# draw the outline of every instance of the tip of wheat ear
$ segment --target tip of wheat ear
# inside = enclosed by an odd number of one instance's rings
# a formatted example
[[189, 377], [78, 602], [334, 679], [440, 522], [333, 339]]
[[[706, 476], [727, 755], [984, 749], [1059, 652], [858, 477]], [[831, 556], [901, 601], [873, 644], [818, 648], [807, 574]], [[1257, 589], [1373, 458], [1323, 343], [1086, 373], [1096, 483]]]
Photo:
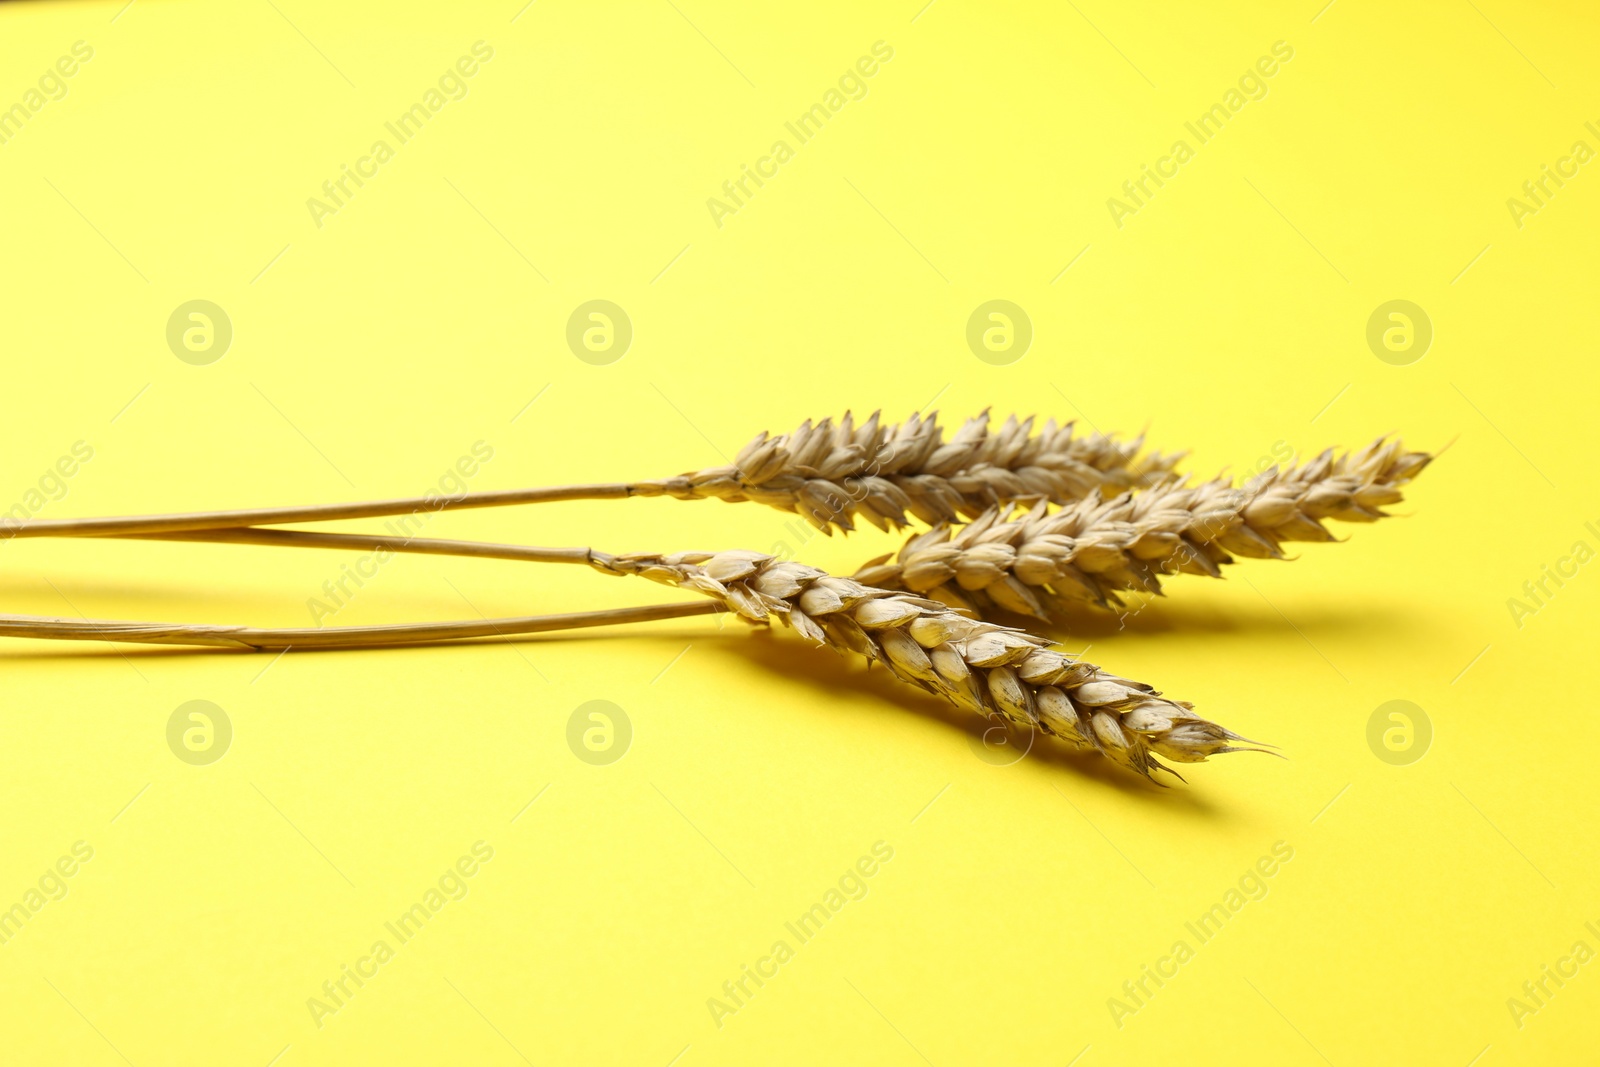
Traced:
[[814, 643], [861, 655], [887, 668], [895, 677], [973, 713], [998, 716], [1014, 725], [1038, 729], [1105, 756], [1145, 777], [1164, 767], [1157, 755], [1182, 763], [1202, 762], [1210, 755], [1251, 749], [1252, 742], [1192, 713], [1192, 704], [1166, 699], [1148, 685], [1117, 676], [1075, 657], [1050, 649], [1048, 639], [964, 615], [936, 601], [909, 593], [876, 588], [811, 567], [754, 552], [733, 551], [717, 553], [647, 554], [613, 557], [604, 563], [607, 570], [638, 575], [710, 596], [752, 623], [783, 622]]
[[1011, 506], [992, 507], [962, 528], [944, 524], [908, 540], [892, 563], [888, 555], [870, 561], [854, 576], [863, 583], [911, 590], [978, 614], [997, 609], [1049, 620], [1062, 618], [1075, 606], [1119, 607], [1123, 591], [1161, 594], [1161, 577], [1183, 572], [1218, 577], [1235, 556], [1284, 559], [1283, 544], [1298, 541], [1335, 541], [1324, 521], [1373, 522], [1387, 515], [1384, 508], [1402, 500], [1401, 490], [1434, 459], [1427, 453], [1406, 451], [1400, 441], [1381, 438], [1366, 447], [1337, 456], [1331, 449], [1304, 463], [1269, 469], [1237, 486], [1225, 478], [1193, 484], [1172, 477], [1144, 491], [1107, 500], [1088, 498], [1054, 511], [1042, 503], [1013, 516]]
[[966, 422], [947, 439], [935, 415], [914, 414], [902, 424], [885, 424], [877, 411], [859, 425], [848, 411], [840, 420], [805, 421], [795, 431], [775, 436], [764, 432], [743, 448], [732, 464], [632, 487], [636, 494], [758, 502], [798, 513], [825, 533], [852, 530], [856, 515], [885, 531], [908, 525], [908, 514], [930, 524], [976, 515], [993, 504], [1025, 499], [1044, 499], [1061, 504], [1109, 489], [1152, 484], [1167, 474], [1182, 455], [1141, 454], [1143, 435], [1124, 443], [1105, 435], [1075, 436], [1075, 425], [1010, 416], [997, 428], [991, 428], [988, 411]]

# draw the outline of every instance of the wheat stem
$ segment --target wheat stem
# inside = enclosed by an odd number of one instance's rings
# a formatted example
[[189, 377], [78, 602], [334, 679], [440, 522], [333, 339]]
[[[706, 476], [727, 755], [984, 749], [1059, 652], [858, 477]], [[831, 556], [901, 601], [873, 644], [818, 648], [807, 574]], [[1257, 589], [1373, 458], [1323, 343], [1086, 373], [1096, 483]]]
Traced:
[[712, 600], [536, 616], [355, 627], [297, 628], [260, 628], [240, 626], [57, 618], [0, 614], [0, 637], [232, 647], [266, 651], [294, 648], [342, 649], [424, 644], [654, 621], [718, 613], [726, 609]]
[[990, 505], [1029, 498], [1064, 503], [1109, 489], [1151, 484], [1169, 472], [1179, 455], [1141, 455], [1142, 437], [1124, 444], [1101, 434], [1076, 437], [1073, 425], [1047, 422], [1035, 431], [1034, 420], [1011, 417], [991, 431], [987, 412], [967, 422], [947, 440], [934, 417], [915, 416], [900, 425], [883, 425], [876, 413], [858, 427], [848, 413], [836, 424], [829, 418], [776, 437], [763, 433], [743, 449], [732, 464], [661, 480], [490, 491], [337, 504], [137, 516], [37, 520], [20, 523], [0, 515], [0, 536], [122, 536], [363, 518], [545, 502], [650, 496], [756, 502], [800, 514], [824, 532], [852, 529], [855, 515], [883, 529], [907, 526], [907, 513], [929, 524], [977, 515]]
[[422, 538], [391, 535], [252, 528], [109, 535], [111, 539], [149, 540], [247, 544], [281, 547], [322, 548], [358, 551], [382, 551], [542, 562], [557, 562], [593, 564], [604, 571], [607, 554], [585, 547], [543, 547], [460, 540]]
[[419, 497], [324, 505], [265, 508], [158, 515], [35, 520], [12, 526], [0, 525], [0, 537], [81, 536], [135, 536], [268, 525], [429, 513], [441, 510], [477, 508], [560, 501], [618, 499], [634, 495], [652, 495], [646, 491], [653, 483], [614, 483], [475, 492], [451, 498], [435, 494]]

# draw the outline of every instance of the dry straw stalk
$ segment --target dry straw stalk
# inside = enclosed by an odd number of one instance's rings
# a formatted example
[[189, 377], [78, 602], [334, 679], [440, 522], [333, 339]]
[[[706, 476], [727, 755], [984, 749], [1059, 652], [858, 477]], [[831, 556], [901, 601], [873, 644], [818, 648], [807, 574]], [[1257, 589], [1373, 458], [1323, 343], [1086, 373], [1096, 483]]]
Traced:
[[789, 434], [756, 437], [729, 465], [659, 480], [521, 489], [301, 507], [280, 507], [165, 515], [37, 520], [18, 525], [0, 519], [0, 536], [128, 536], [345, 519], [580, 499], [617, 499], [640, 496], [754, 501], [797, 513], [826, 532], [851, 529], [856, 516], [885, 529], [906, 526], [908, 513], [929, 524], [974, 516], [993, 504], [1038, 497], [1062, 504], [1106, 490], [1150, 484], [1165, 476], [1180, 456], [1141, 455], [1142, 436], [1124, 444], [1103, 435], [1076, 436], [1074, 426], [1011, 417], [992, 431], [986, 413], [968, 421], [947, 441], [934, 416], [913, 416], [904, 423], [884, 425], [876, 413], [858, 426], [852, 417], [804, 424]]
[[303, 649], [348, 649], [430, 644], [662, 620], [718, 613], [726, 609], [713, 602], [688, 602], [559, 614], [389, 625], [313, 628], [261, 628], [244, 626], [0, 615], [0, 637], [222, 647], [260, 651]]
[[1238, 486], [1221, 479], [1192, 485], [1172, 480], [1141, 493], [1127, 493], [1109, 501], [1091, 497], [1053, 512], [1042, 503], [1010, 519], [1010, 507], [994, 507], [958, 530], [946, 524], [909, 539], [896, 558], [883, 557], [862, 568], [855, 577], [866, 584], [906, 589], [982, 615], [996, 608], [1049, 620], [1058, 619], [1076, 605], [1119, 606], [1122, 591], [1160, 593], [1160, 577], [1180, 572], [1221, 577], [1220, 565], [1232, 562], [1232, 557], [1283, 558], [1284, 543], [1336, 540], [1323, 521], [1372, 522], [1385, 516], [1384, 507], [1402, 500], [1401, 488], [1432, 461], [1428, 453], [1407, 452], [1399, 441], [1378, 440], [1365, 448], [1336, 456], [1330, 449], [1305, 464], [1270, 469]]

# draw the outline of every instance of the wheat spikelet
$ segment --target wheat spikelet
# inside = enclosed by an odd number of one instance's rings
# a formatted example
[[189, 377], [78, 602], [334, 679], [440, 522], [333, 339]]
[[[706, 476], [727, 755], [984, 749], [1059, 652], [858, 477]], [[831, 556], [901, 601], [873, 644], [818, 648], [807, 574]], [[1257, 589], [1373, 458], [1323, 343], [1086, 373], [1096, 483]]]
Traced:
[[1230, 743], [1247, 740], [1192, 713], [1192, 704], [1165, 699], [1149, 686], [1109, 674], [1094, 665], [1048, 648], [1050, 641], [1016, 629], [966, 617], [942, 604], [910, 593], [875, 588], [805, 565], [753, 552], [729, 551], [720, 553], [646, 554], [596, 558], [593, 565], [614, 573], [635, 574], [707, 595], [747, 620], [764, 624], [776, 617], [814, 643], [859, 654], [881, 664], [901, 680], [975, 713], [1000, 716], [1014, 725], [1041, 730], [1102, 754], [1145, 777], [1163, 767], [1156, 754], [1184, 763], [1205, 761], [1206, 756], [1245, 749]]
[[1124, 445], [1105, 435], [1074, 436], [1074, 425], [1048, 421], [1035, 433], [1034, 419], [1011, 416], [993, 432], [986, 412], [968, 421], [946, 442], [934, 416], [914, 416], [899, 425], [883, 425], [877, 412], [858, 427], [849, 412], [839, 421], [806, 422], [791, 433], [773, 436], [764, 433], [747, 445], [730, 465], [634, 487], [637, 494], [658, 493], [684, 499], [716, 498], [731, 502], [750, 500], [798, 513], [824, 532], [852, 529], [856, 514], [884, 530], [907, 525], [906, 512], [929, 524], [975, 516], [991, 505], [1036, 497], [1061, 504], [1112, 489], [1151, 484], [1167, 474], [1181, 456], [1154, 454], [1139, 459], [1142, 435]]
[[1160, 593], [1160, 576], [1181, 572], [1221, 577], [1220, 565], [1232, 562], [1232, 555], [1281, 559], [1285, 542], [1336, 540], [1322, 521], [1373, 522], [1385, 515], [1382, 508], [1402, 500], [1401, 488], [1432, 461], [1428, 453], [1406, 452], [1400, 442], [1381, 439], [1364, 448], [1337, 456], [1330, 449], [1305, 464], [1270, 469], [1238, 486], [1221, 479], [1190, 485], [1173, 479], [1141, 493], [1126, 493], [1110, 501], [1089, 498], [1052, 512], [1042, 504], [1012, 518], [1010, 507], [993, 507], [959, 530], [943, 525], [908, 540], [894, 561], [884, 556], [861, 569], [855, 577], [866, 584], [911, 590], [980, 614], [995, 608], [1050, 620], [1073, 605], [1119, 606], [1121, 591]]

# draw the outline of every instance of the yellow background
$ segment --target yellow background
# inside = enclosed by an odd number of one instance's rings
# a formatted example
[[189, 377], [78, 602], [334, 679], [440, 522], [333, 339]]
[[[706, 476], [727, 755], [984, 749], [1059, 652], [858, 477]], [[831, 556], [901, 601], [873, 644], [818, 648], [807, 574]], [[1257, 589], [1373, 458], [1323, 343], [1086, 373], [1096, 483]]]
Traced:
[[[1192, 472], [1251, 468], [1275, 449], [1358, 445], [1385, 431], [1444, 455], [1388, 521], [1284, 563], [1241, 563], [1223, 583], [1183, 577], [1128, 626], [1084, 627], [1064, 642], [1289, 755], [1219, 757], [1161, 791], [1077, 755], [987, 764], [954, 714], [830, 654], [704, 619], [477, 647], [271, 656], [15, 642], [0, 650], [0, 905], [10, 906], [79, 839], [95, 854], [0, 953], [0, 1058], [9, 1063], [1021, 1063], [1574, 1064], [1594, 1048], [1600, 964], [1589, 963], [1518, 1029], [1505, 1003], [1600, 923], [1593, 827], [1596, 562], [1517, 627], [1506, 602], [1600, 523], [1592, 461], [1600, 164], [1590, 163], [1519, 229], [1505, 203], [1600, 122], [1592, 12], [1504, 3], [1192, 5], [902, 3], [791, 8], [685, 0], [613, 4], [193, 4], [115, 1], [0, 9], [0, 105], [16, 101], [79, 39], [95, 56], [0, 152], [4, 228], [0, 507], [11, 507], [79, 439], [96, 451], [40, 518], [314, 502], [422, 493], [479, 439], [495, 448], [472, 488], [656, 477], [721, 463], [757, 432], [845, 411], [1036, 412], [1192, 449]], [[18, 541], [0, 546], [0, 595], [7, 613], [292, 625], [350, 554], [170, 544]], [[788, 546], [810, 563], [846, 570], [898, 543], [876, 532], [801, 543], [782, 512], [648, 499], [445, 514], [428, 534], [636, 550]], [[572, 568], [410, 556], [390, 562], [336, 618], [338, 624], [494, 616], [662, 601], [673, 593]], [[469, 887], [319, 1029], [306, 1004], [479, 839], [496, 850]], [[895, 58], [734, 216], [715, 226], [705, 203], [881, 39]], [[320, 230], [305, 204], [480, 39], [495, 57]], [[717, 1027], [706, 1005], [879, 840], [895, 858], [741, 1010]], [[1295, 57], [1121, 229], [1105, 205], [1281, 39]], [[1295, 857], [1138, 1012], [1115, 1023], [1107, 1005], [1280, 840]], [[222, 305], [236, 331], [230, 352], [209, 367], [180, 363], [163, 338], [172, 309], [193, 298]], [[1391, 367], [1366, 347], [1368, 315], [1397, 297], [1425, 307], [1437, 334], [1425, 359]], [[636, 334], [622, 361], [593, 367], [566, 348], [567, 316], [594, 297], [625, 307]], [[984, 365], [963, 340], [969, 314], [996, 297], [1026, 308], [1036, 339], [1018, 363]], [[186, 766], [164, 740], [172, 709], [198, 698], [225, 708], [235, 736], [219, 763]], [[635, 734], [623, 760], [590, 767], [566, 746], [568, 716], [596, 698], [624, 708]], [[1399, 698], [1424, 708], [1435, 737], [1420, 762], [1388, 766], [1365, 740], [1373, 709]]]

